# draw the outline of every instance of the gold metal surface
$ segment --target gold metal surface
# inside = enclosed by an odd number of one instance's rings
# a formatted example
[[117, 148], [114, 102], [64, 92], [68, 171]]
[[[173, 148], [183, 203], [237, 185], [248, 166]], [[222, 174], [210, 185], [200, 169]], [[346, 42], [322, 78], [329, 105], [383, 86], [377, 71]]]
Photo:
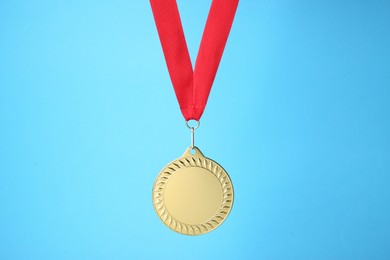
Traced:
[[219, 164], [212, 160], [205, 157], [197, 147], [190, 148], [185, 151], [183, 156], [171, 162], [161, 171], [156, 180], [153, 187], [153, 202], [155, 210], [163, 223], [171, 229], [177, 232], [188, 235], [200, 235], [211, 231], [221, 225], [230, 212], [233, 204], [233, 187], [230, 179], [227, 173]]

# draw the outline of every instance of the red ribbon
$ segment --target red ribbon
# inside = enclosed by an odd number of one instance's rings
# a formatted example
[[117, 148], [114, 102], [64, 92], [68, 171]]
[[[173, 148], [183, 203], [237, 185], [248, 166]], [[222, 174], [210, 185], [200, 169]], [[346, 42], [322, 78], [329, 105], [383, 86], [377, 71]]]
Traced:
[[195, 69], [193, 70], [181, 23], [179, 11], [175, 0], [150, 0], [151, 5], [154, 17], [170, 76], [180, 107], [182, 114], [187, 121], [192, 119], [199, 120], [202, 115], [206, 105], [208, 98], [225, 46], [233, 21], [239, 0], [213, 0], [211, 6], [208, 16], [195, 65]]

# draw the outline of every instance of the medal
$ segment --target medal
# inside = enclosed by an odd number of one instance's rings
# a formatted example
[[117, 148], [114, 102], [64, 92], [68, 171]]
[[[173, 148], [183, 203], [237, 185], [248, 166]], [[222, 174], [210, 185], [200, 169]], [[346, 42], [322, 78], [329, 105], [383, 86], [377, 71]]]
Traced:
[[195, 154], [191, 154], [191, 148], [188, 148], [182, 156], [168, 164], [160, 173], [157, 178], [153, 188], [153, 202], [156, 211], [163, 223], [173, 230], [186, 235], [197, 235], [209, 232], [219, 226], [225, 219], [231, 210], [233, 202], [233, 189], [231, 181], [227, 173], [219, 164], [203, 155], [197, 147], [194, 147]]
[[[234, 199], [233, 186], [229, 176], [222, 166], [213, 160], [204, 156], [200, 149], [194, 145], [194, 132], [199, 126], [201, 117], [205, 108], [208, 98], [220, 61], [231, 28], [238, 3], [238, 0], [213, 0], [210, 9], [200, 46], [194, 70], [193, 71], [180, 19], [178, 8], [175, 0], [150, 0], [155, 21], [170, 76], [181, 111], [186, 121], [187, 126], [191, 131], [191, 145], [181, 157], [171, 162], [159, 173], [153, 187], [152, 196], [155, 211], [165, 225], [176, 232], [188, 235], [199, 235], [212, 231], [223, 223], [231, 211]], [[196, 125], [190, 125], [193, 120]]]

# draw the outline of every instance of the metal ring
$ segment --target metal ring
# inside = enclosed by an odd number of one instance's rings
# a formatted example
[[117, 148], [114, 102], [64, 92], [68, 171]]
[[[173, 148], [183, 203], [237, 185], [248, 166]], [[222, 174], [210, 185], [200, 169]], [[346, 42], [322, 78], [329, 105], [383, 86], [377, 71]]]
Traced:
[[[200, 125], [200, 121], [198, 120], [191, 119], [186, 121], [186, 126], [190, 129], [194, 129], [194, 130], [198, 128]], [[196, 121], [196, 125], [192, 127], [192, 126], [189, 125], [189, 121], [191, 120]]]

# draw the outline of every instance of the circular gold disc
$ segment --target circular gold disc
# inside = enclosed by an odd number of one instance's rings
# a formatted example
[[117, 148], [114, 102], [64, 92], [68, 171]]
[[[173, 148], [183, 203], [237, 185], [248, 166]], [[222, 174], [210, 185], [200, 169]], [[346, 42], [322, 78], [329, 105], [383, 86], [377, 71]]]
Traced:
[[219, 164], [212, 160], [203, 156], [198, 148], [194, 147], [195, 154], [190, 154], [191, 148], [187, 149], [182, 157], [170, 163], [161, 171], [156, 180], [153, 189], [153, 201], [155, 210], [165, 225], [177, 232], [188, 235], [198, 235], [206, 233], [218, 227], [226, 218], [230, 212], [233, 202], [233, 187], [230, 179], [227, 173]]

